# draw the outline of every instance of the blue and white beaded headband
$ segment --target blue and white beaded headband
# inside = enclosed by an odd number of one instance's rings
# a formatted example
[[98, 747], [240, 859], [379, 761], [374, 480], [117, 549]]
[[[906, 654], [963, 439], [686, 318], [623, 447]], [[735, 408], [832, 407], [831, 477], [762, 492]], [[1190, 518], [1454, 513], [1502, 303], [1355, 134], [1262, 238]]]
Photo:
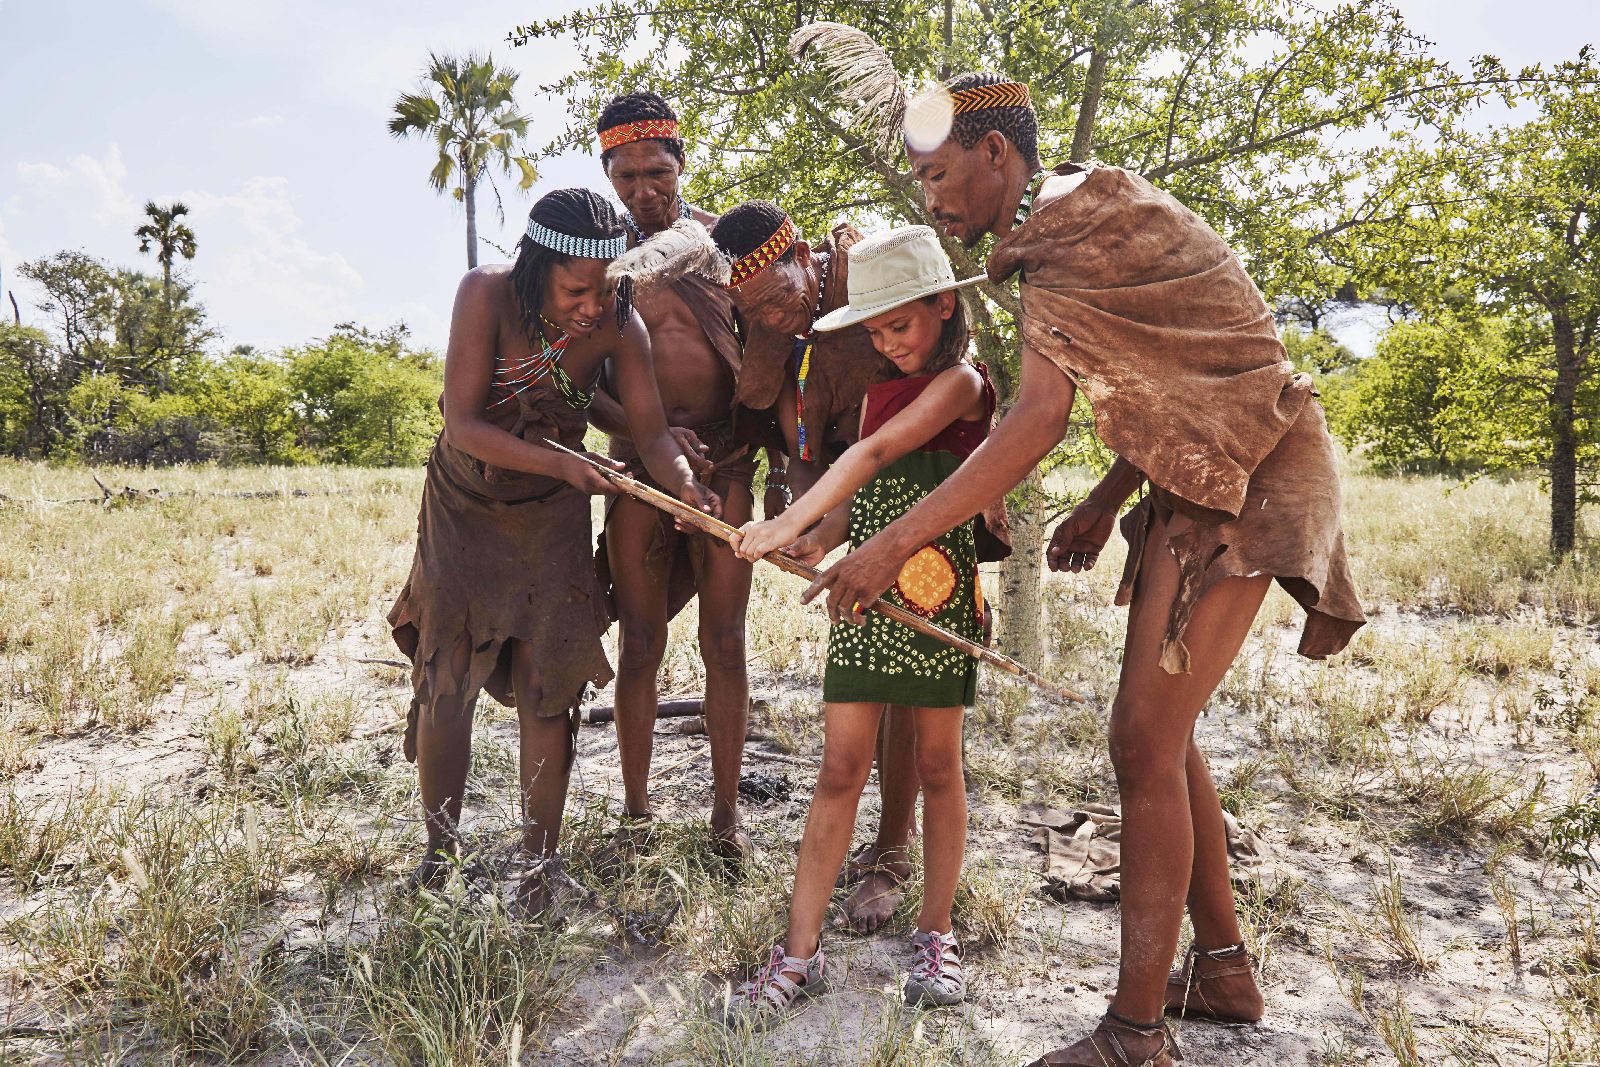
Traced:
[[626, 251], [626, 232], [613, 238], [601, 239], [575, 237], [546, 227], [535, 220], [529, 219], [526, 235], [537, 244], [574, 257], [605, 260], [614, 259]]

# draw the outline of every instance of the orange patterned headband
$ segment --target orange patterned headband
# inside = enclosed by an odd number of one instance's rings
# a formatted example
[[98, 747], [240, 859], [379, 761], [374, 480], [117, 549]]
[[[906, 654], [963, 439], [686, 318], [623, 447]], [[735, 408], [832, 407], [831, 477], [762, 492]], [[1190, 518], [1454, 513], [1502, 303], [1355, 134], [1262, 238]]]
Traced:
[[749, 280], [776, 261], [788, 251], [798, 237], [798, 233], [792, 221], [786, 216], [783, 223], [766, 241], [738, 260], [732, 266], [727, 288], [732, 288]]
[[974, 86], [951, 92], [955, 114], [1005, 107], [1031, 107], [1031, 101], [1027, 85], [1019, 82], [1003, 82], [998, 84]]
[[680, 139], [679, 126], [677, 120], [665, 119], [649, 119], [617, 125], [599, 132], [599, 140], [602, 152], [608, 151], [621, 145], [647, 139]]

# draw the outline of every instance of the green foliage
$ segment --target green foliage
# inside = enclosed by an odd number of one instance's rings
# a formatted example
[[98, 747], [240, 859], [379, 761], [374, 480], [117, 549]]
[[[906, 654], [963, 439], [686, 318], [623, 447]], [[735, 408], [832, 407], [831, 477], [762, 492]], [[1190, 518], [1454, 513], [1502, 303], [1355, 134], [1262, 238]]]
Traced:
[[442, 384], [442, 367], [433, 353], [408, 351], [404, 347], [404, 327], [374, 333], [346, 324], [326, 339], [286, 353], [287, 377], [302, 429], [302, 441], [313, 454], [338, 462], [374, 465], [393, 465], [420, 462], [443, 422], [437, 403]]
[[164, 281], [137, 272], [115, 269], [83, 253], [65, 252], [23, 265], [21, 271], [43, 288], [42, 309], [52, 318], [53, 332], [0, 323], [0, 450], [17, 457], [74, 457], [95, 462], [158, 464], [205, 461], [279, 463], [330, 461], [367, 465], [397, 465], [421, 462], [443, 421], [436, 402], [442, 387], [442, 365], [434, 353], [409, 349], [404, 325], [375, 333], [346, 323], [327, 338], [274, 356], [242, 347], [217, 360], [204, 351], [214, 336], [187, 280]]
[[139, 252], [148, 253], [154, 246], [157, 260], [163, 268], [163, 295], [165, 299], [171, 286], [173, 264], [178, 256], [191, 261], [197, 253], [196, 236], [191, 228], [178, 221], [189, 209], [181, 202], [174, 202], [164, 208], [152, 201], [148, 201], [144, 207], [144, 213], [151, 221], [136, 229], [135, 236], [139, 238]]
[[1476, 438], [1490, 465], [1542, 467], [1551, 487], [1551, 547], [1562, 554], [1574, 548], [1578, 506], [1600, 470], [1600, 274], [1600, 214], [1593, 209], [1594, 190], [1600, 182], [1600, 64], [1587, 46], [1576, 59], [1547, 72], [1528, 71], [1526, 98], [1537, 111], [1531, 121], [1481, 132], [1457, 131], [1434, 148], [1399, 158], [1397, 165], [1419, 175], [1405, 200], [1383, 204], [1375, 247], [1349, 250], [1357, 269], [1428, 317], [1497, 315], [1507, 333], [1500, 359], [1478, 360], [1470, 372], [1456, 375], [1452, 405], [1480, 421]]
[[1303, 330], [1293, 325], [1283, 328], [1280, 336], [1287, 355], [1297, 370], [1319, 376], [1328, 375], [1348, 370], [1357, 364], [1357, 356], [1323, 329]]

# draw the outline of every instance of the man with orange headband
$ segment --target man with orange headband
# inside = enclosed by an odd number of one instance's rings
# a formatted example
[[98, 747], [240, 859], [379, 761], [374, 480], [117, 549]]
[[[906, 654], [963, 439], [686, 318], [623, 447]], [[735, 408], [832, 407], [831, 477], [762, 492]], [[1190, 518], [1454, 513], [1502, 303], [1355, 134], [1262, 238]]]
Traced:
[[[1064, 436], [1078, 389], [1093, 406], [1096, 433], [1118, 456], [1108, 473], [1056, 530], [1046, 556], [1053, 571], [1079, 572], [1094, 567], [1127, 499], [1141, 496], [1120, 524], [1130, 547], [1117, 602], [1130, 607], [1119, 687], [1111, 710], [1109, 745], [1121, 802], [1120, 968], [1109, 1010], [1092, 1033], [1035, 1061], [1034, 1067], [1169, 1067], [1181, 1057], [1164, 1015], [1236, 1024], [1257, 1022], [1265, 1011], [1233, 897], [1226, 820], [1193, 727], [1239, 652], [1274, 578], [1306, 609], [1300, 654], [1320, 659], [1341, 651], [1364, 621], [1341, 536], [1338, 459], [1311, 381], [1287, 360], [1267, 304], [1227, 243], [1179, 200], [1128, 170], [1092, 163], [1042, 168], [1028, 87], [996, 72], [961, 74], [907, 111], [907, 158], [931, 216], [968, 248], [994, 234], [986, 269], [993, 283], [1020, 277], [1021, 385], [1013, 405], [987, 440], [942, 485], [820, 577], [806, 599], [827, 588], [830, 616], [860, 622], [861, 610], [891, 586], [906, 558], [1019, 483]], [[1186, 905], [1195, 935], [1180, 967], [1170, 974]]]
[[[637, 501], [618, 496], [609, 505], [597, 563], [610, 588], [621, 629], [614, 712], [624, 785], [623, 824], [602, 867], [615, 869], [647, 833], [652, 815], [648, 782], [658, 704], [657, 678], [666, 645], [669, 620], [695, 595], [699, 595], [699, 645], [706, 672], [704, 710], [712, 757], [712, 832], [719, 853], [735, 861], [748, 855], [751, 841], [739, 826], [738, 788], [749, 705], [745, 643], [745, 619], [752, 569], [721, 542], [675, 530], [670, 517]], [[723, 499], [727, 522], [746, 521], [752, 516], [755, 454], [732, 437], [731, 412], [742, 359], [728, 294], [722, 285], [690, 272], [667, 285], [642, 285], [636, 303], [649, 333], [663, 407], [685, 453], [697, 458], [699, 476]], [[597, 121], [602, 164], [623, 207], [630, 248], [684, 218], [713, 226], [716, 217], [690, 207], [678, 191], [686, 156], [675, 113], [658, 95], [642, 92], [616, 97]], [[611, 435], [610, 455], [626, 464], [631, 474], [649, 479], [618, 401], [602, 392], [591, 409], [591, 423]], [[783, 457], [777, 454], [769, 486], [782, 482]]]

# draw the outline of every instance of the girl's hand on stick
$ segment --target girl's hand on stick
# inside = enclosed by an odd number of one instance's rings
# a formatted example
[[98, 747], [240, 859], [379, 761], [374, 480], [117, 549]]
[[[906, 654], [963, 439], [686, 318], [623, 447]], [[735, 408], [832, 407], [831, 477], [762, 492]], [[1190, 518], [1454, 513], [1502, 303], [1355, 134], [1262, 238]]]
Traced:
[[[560, 477], [587, 495], [607, 495], [616, 491], [612, 483], [599, 471], [576, 456], [565, 456]], [[608, 457], [585, 451], [583, 457], [606, 468], [620, 472], [624, 470], [624, 464]]]
[[773, 520], [748, 522], [730, 538], [730, 543], [738, 557], [752, 561], [759, 560], [770, 552], [783, 548], [794, 542], [800, 531], [791, 530], [783, 518]]

